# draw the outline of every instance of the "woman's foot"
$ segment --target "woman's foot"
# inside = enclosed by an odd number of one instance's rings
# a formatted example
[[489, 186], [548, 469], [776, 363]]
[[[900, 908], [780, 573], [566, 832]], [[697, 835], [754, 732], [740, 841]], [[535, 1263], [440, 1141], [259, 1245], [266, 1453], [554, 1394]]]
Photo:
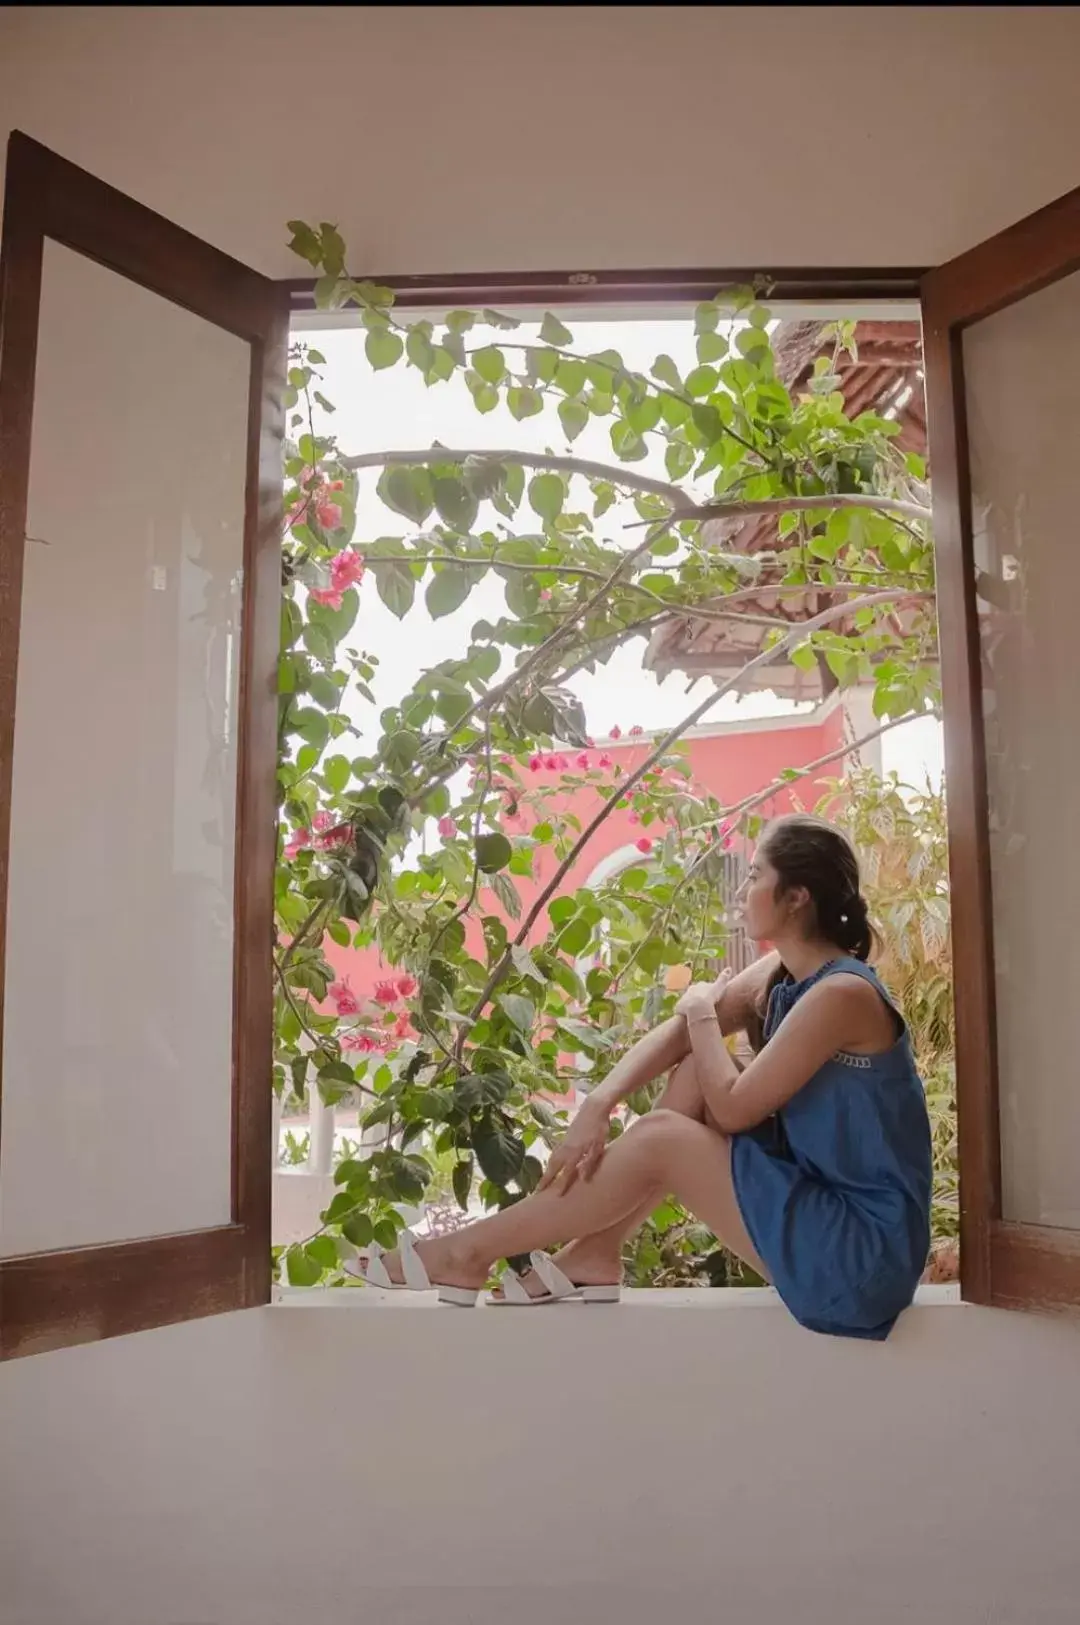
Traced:
[[[622, 1267], [620, 1258], [598, 1249], [587, 1239], [570, 1243], [553, 1256], [553, 1262], [576, 1287], [603, 1287], [621, 1284]], [[548, 1297], [548, 1289], [533, 1268], [518, 1278], [531, 1297]], [[495, 1288], [491, 1295], [496, 1301], [504, 1296], [501, 1288]]]
[[[417, 1257], [423, 1265], [433, 1288], [444, 1286], [480, 1291], [489, 1276], [488, 1265], [455, 1237], [418, 1239], [414, 1244]], [[381, 1262], [393, 1283], [403, 1284], [405, 1279], [400, 1251], [396, 1249], [381, 1254]], [[360, 1257], [365, 1258], [364, 1249], [360, 1249]]]

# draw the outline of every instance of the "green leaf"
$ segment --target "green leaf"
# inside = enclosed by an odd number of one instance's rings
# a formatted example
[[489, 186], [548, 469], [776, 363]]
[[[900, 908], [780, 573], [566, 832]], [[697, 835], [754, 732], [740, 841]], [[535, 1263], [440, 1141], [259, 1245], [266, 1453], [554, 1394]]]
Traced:
[[350, 781], [352, 774], [351, 764], [348, 759], [340, 755], [335, 755], [328, 758], [323, 764], [323, 777], [329, 789], [336, 794], [342, 793]]
[[340, 1260], [336, 1244], [332, 1237], [325, 1235], [315, 1237], [306, 1244], [305, 1250], [308, 1258], [322, 1270], [335, 1268]]
[[317, 268], [322, 264], [322, 245], [318, 234], [304, 221], [288, 221], [288, 229], [292, 234], [288, 247], [293, 252], [313, 266]]
[[581, 402], [568, 399], [559, 404], [558, 414], [568, 442], [572, 443], [586, 426], [590, 415], [587, 407]]
[[723, 359], [727, 355], [728, 347], [726, 338], [717, 333], [712, 332], [702, 334], [697, 341], [697, 358], [699, 363], [703, 364]]
[[519, 975], [523, 977], [527, 976], [543, 986], [545, 979], [528, 949], [521, 945], [514, 944], [510, 947], [511, 958], [515, 968]]
[[394, 466], [385, 470], [378, 482], [377, 491], [385, 505], [421, 526], [430, 515], [434, 506], [433, 482], [427, 467], [414, 467]]
[[791, 663], [801, 670], [808, 672], [816, 671], [817, 665], [817, 659], [812, 644], [808, 641], [795, 646], [790, 652], [789, 656]]
[[592, 935], [591, 927], [584, 918], [575, 918], [559, 936], [557, 945], [561, 951], [574, 958], [580, 956], [588, 945]]
[[457, 532], [467, 534], [471, 529], [478, 515], [478, 502], [475, 496], [471, 493], [462, 479], [444, 476], [435, 478], [433, 484], [434, 506], [446, 525]]
[[370, 364], [374, 370], [384, 370], [394, 365], [401, 357], [405, 348], [403, 340], [396, 332], [374, 330], [368, 332], [365, 341], [365, 353]]
[[535, 389], [524, 387], [510, 387], [507, 392], [507, 405], [515, 420], [520, 421], [540, 413], [543, 407], [542, 396]]
[[546, 313], [540, 331], [541, 340], [546, 344], [564, 347], [569, 345], [573, 342], [571, 333], [552, 313]]
[[499, 899], [511, 919], [517, 921], [522, 915], [522, 903], [516, 888], [508, 876], [502, 873], [498, 873], [491, 876], [490, 882], [491, 888]]
[[510, 841], [501, 832], [488, 832], [478, 836], [475, 843], [475, 853], [477, 865], [482, 873], [492, 875], [505, 868], [510, 859], [513, 850]]
[[686, 391], [693, 396], [700, 397], [712, 394], [716, 389], [719, 382], [719, 374], [713, 366], [698, 366], [689, 373], [686, 380]]
[[531, 1031], [535, 1018], [535, 1007], [531, 1000], [519, 994], [508, 993], [499, 997], [498, 1002], [517, 1029], [527, 1036]]
[[435, 363], [436, 355], [435, 349], [427, 333], [418, 326], [410, 328], [405, 347], [408, 360], [422, 372], [426, 374]]
[[399, 560], [371, 565], [379, 597], [399, 620], [404, 618], [415, 601], [416, 582], [408, 565]]
[[565, 494], [563, 480], [556, 473], [542, 473], [537, 475], [529, 482], [528, 495], [530, 504], [539, 517], [549, 522], [554, 521], [562, 511]]
[[472, 1143], [479, 1165], [486, 1178], [496, 1185], [504, 1189], [521, 1174], [525, 1162], [526, 1148], [506, 1123], [490, 1117], [486, 1117], [473, 1133]]
[[452, 1174], [452, 1186], [455, 1197], [462, 1212], [467, 1210], [472, 1186], [474, 1170], [474, 1161], [472, 1157], [467, 1157], [455, 1164]]
[[508, 375], [503, 352], [497, 346], [491, 345], [478, 350], [472, 357], [472, 367], [484, 382], [497, 386]]
[[647, 455], [647, 447], [641, 436], [628, 423], [619, 421], [613, 424], [610, 433], [612, 447], [618, 457], [624, 461], [639, 461]]
[[626, 409], [625, 420], [639, 434], [647, 433], [659, 423], [661, 416], [661, 401], [657, 395], [648, 395], [643, 401]]
[[559, 360], [554, 379], [556, 387], [568, 397], [580, 395], [588, 380], [588, 372], [586, 364], [581, 360], [563, 358]]
[[681, 377], [674, 361], [669, 355], [661, 354], [655, 361], [651, 370], [652, 376], [665, 385], [676, 391], [681, 391], [683, 386]]
[[465, 566], [444, 566], [432, 577], [425, 594], [425, 602], [432, 619], [439, 619], [452, 613], [466, 601], [476, 582], [477, 576], [474, 570]]
[[459, 1078], [454, 1085], [454, 1104], [461, 1111], [468, 1113], [486, 1107], [501, 1105], [512, 1092], [513, 1084], [508, 1074], [501, 1069], [482, 1073], [471, 1073]]
[[365, 1248], [370, 1246], [374, 1238], [374, 1231], [371, 1218], [367, 1214], [359, 1213], [353, 1213], [342, 1222], [342, 1232], [347, 1239], [359, 1248]]
[[668, 476], [673, 480], [681, 479], [691, 471], [696, 460], [696, 454], [693, 448], [683, 442], [671, 441], [665, 453], [665, 465]]
[[496, 387], [485, 382], [471, 368], [465, 375], [466, 384], [472, 394], [475, 407], [482, 414], [486, 414], [495, 409], [499, 402], [499, 393]]
[[315, 1260], [309, 1257], [306, 1249], [299, 1245], [292, 1245], [287, 1250], [285, 1256], [285, 1266], [289, 1285], [304, 1287], [313, 1286], [320, 1280], [323, 1272], [322, 1266]]
[[715, 332], [719, 323], [721, 312], [720, 308], [715, 302], [710, 301], [700, 304], [697, 308], [695, 314], [695, 333], [699, 335]]

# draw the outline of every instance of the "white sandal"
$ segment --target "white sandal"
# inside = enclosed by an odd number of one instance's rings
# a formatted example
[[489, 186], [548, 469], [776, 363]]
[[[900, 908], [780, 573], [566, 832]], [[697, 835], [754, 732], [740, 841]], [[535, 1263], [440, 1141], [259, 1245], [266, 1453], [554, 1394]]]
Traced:
[[363, 1250], [367, 1257], [366, 1266], [360, 1257], [345, 1264], [344, 1271], [369, 1285], [384, 1290], [437, 1291], [439, 1302], [458, 1307], [474, 1307], [479, 1296], [479, 1290], [432, 1283], [425, 1267], [415, 1249], [415, 1238], [409, 1230], [401, 1232], [398, 1243], [404, 1278], [403, 1283], [392, 1280], [383, 1262], [384, 1250], [376, 1243]]
[[621, 1298], [621, 1286], [617, 1284], [594, 1286], [576, 1286], [547, 1253], [537, 1251], [530, 1254], [530, 1263], [546, 1290], [540, 1294], [531, 1294], [514, 1269], [508, 1268], [501, 1278], [502, 1297], [488, 1296], [485, 1301], [489, 1307], [536, 1307], [579, 1297], [585, 1303], [618, 1303]]

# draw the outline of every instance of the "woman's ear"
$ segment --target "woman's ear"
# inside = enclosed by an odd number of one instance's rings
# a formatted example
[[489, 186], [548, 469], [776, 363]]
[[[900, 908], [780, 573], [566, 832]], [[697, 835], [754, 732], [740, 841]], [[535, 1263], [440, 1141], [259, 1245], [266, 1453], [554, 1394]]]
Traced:
[[803, 886], [794, 886], [786, 894], [785, 900], [790, 914], [794, 915], [803, 911], [811, 902], [811, 897], [807, 888]]

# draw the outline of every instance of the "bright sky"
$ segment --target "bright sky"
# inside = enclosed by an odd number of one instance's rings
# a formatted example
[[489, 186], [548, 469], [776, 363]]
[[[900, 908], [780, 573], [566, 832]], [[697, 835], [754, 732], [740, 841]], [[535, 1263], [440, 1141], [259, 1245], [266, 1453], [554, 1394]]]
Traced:
[[[365, 332], [357, 326], [329, 328], [304, 324], [298, 335], [326, 356], [324, 393], [337, 409], [332, 418], [320, 413], [316, 432], [336, 434], [343, 453], [429, 448], [435, 440], [450, 448], [567, 452], [565, 438], [553, 406], [519, 424], [503, 403], [487, 415], [478, 414], [461, 374], [428, 390], [416, 370], [403, 364], [374, 373], [364, 354]], [[380, 601], [371, 582], [362, 591], [361, 617], [350, 640], [378, 657], [380, 666], [372, 685], [380, 706], [397, 702], [425, 668], [463, 652], [472, 626], [479, 618], [496, 618], [503, 611], [502, 584], [493, 574], [484, 579], [457, 613], [432, 622], [420, 594], [405, 621], [400, 623]], [[687, 679], [676, 672], [661, 683], [641, 666], [645, 643], [637, 639], [622, 648], [593, 676], [582, 674], [572, 682], [585, 707], [590, 732], [599, 738], [615, 725], [657, 728], [672, 725], [706, 694], [702, 681], [687, 700]], [[693, 322], [683, 319], [578, 322], [564, 316], [573, 333], [575, 350], [586, 354], [614, 347], [632, 369], [648, 372], [658, 354], [669, 354], [684, 375], [696, 362]], [[942, 730], [933, 719], [920, 719], [892, 730], [882, 741], [883, 765], [911, 784], [939, 783], [943, 770]], [[379, 471], [361, 471], [355, 546], [362, 552], [381, 536], [409, 534], [409, 522], [387, 510], [374, 493]], [[724, 696], [704, 721], [721, 721], [791, 713], [796, 707], [767, 691], [743, 698]], [[611, 419], [593, 418], [575, 441], [571, 454], [617, 464], [608, 439]], [[635, 510], [616, 505], [597, 523], [596, 534], [610, 544], [630, 548], [642, 534], [622, 527], [638, 519]], [[524, 324], [516, 333], [498, 334], [486, 329], [467, 336], [467, 343], [537, 342], [537, 326]], [[665, 479], [662, 442], [645, 458], [631, 469]], [[361, 729], [378, 715], [365, 706], [354, 717]], [[481, 517], [493, 526], [500, 517], [486, 504]], [[583, 482], [580, 506], [591, 512], [591, 497]], [[529, 529], [531, 513], [524, 505], [519, 529]]]

